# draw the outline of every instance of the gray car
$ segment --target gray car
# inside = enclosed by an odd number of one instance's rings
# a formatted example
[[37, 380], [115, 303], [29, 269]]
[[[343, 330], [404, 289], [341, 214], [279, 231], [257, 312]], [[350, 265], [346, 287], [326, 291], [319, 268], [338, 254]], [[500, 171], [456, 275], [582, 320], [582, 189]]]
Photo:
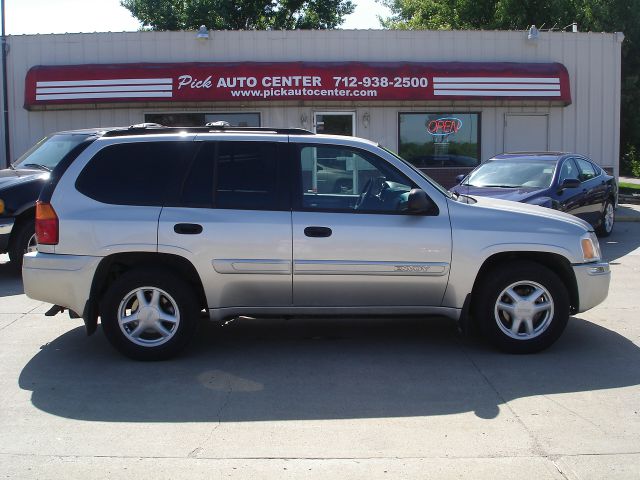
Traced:
[[[179, 129], [145, 127], [110, 131], [55, 169], [37, 204], [36, 225], [39, 251], [25, 255], [23, 273], [26, 295], [55, 305], [83, 318], [90, 334], [96, 330], [98, 318], [109, 341], [124, 354], [137, 359], [163, 359], [179, 353], [193, 336], [204, 311], [214, 322], [237, 316], [360, 315], [443, 315], [459, 322], [464, 329], [476, 325], [494, 345], [511, 353], [537, 352], [551, 345], [563, 332], [570, 314], [588, 310], [606, 299], [610, 278], [609, 264], [601, 261], [598, 241], [590, 225], [576, 217], [541, 207], [487, 198], [472, 199], [451, 194], [400, 158], [372, 142], [354, 137], [317, 135], [298, 129], [245, 129], [221, 126]], [[322, 189], [322, 167], [329, 162], [350, 185], [342, 190]]]

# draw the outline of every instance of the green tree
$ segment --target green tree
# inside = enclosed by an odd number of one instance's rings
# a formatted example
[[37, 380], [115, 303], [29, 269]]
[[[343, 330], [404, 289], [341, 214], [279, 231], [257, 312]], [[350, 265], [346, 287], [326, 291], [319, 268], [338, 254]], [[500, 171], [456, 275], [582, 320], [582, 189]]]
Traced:
[[197, 0], [121, 0], [121, 5], [128, 9], [145, 27], [154, 30], [176, 30], [197, 29], [201, 24], [215, 30], [286, 29], [328, 29], [335, 28], [343, 22], [345, 16], [353, 12], [355, 7], [351, 0]]
[[640, 55], [640, 0], [378, 0], [391, 9], [392, 16], [380, 21], [385, 28], [406, 29], [479, 29], [524, 30], [532, 24], [561, 30], [576, 21], [581, 31], [608, 32], [620, 31], [626, 35], [622, 48], [621, 165], [623, 172], [631, 173], [630, 159], [636, 156], [628, 153], [640, 151]]

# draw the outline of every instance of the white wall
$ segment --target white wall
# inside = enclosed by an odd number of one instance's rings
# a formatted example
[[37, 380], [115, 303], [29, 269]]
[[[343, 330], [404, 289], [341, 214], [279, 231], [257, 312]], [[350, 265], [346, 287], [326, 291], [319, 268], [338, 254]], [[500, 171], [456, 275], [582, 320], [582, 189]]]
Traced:
[[[620, 112], [620, 34], [541, 32], [538, 42], [527, 41], [526, 32], [480, 31], [425, 31], [335, 30], [330, 31], [235, 31], [212, 32], [209, 41], [196, 40], [194, 32], [146, 32], [13, 36], [7, 40], [10, 46], [8, 62], [11, 139], [14, 160], [38, 139], [49, 132], [75, 128], [128, 125], [142, 122], [146, 113], [157, 111], [260, 111], [263, 125], [278, 127], [301, 126], [300, 117], [306, 113], [310, 129], [314, 110], [349, 110], [358, 112], [357, 134], [397, 149], [398, 111], [482, 111], [482, 159], [503, 151], [504, 118], [507, 113], [549, 113], [549, 146], [551, 150], [574, 151], [588, 155], [603, 166], [613, 167], [618, 173]], [[573, 103], [568, 107], [552, 106], [546, 102], [531, 102], [517, 106], [505, 101], [407, 102], [397, 105], [374, 103], [336, 103], [248, 104], [244, 107], [234, 104], [200, 104], [194, 107], [159, 107], [153, 104], [124, 108], [104, 108], [64, 110], [28, 111], [23, 108], [25, 76], [29, 68], [36, 65], [65, 65], [91, 63], [124, 63], [147, 62], [177, 63], [196, 61], [206, 62], [227, 61], [422, 61], [561, 62], [568, 68]], [[364, 112], [370, 113], [370, 124], [367, 129], [361, 124]]]

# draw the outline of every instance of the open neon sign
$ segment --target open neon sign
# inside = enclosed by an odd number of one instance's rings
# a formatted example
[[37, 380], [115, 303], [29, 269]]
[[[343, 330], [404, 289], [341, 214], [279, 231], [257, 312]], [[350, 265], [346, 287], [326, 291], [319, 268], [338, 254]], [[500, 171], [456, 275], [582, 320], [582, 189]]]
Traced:
[[458, 118], [452, 117], [442, 118], [428, 121], [426, 125], [428, 133], [433, 136], [442, 136], [454, 134], [460, 130], [462, 126], [462, 120]]

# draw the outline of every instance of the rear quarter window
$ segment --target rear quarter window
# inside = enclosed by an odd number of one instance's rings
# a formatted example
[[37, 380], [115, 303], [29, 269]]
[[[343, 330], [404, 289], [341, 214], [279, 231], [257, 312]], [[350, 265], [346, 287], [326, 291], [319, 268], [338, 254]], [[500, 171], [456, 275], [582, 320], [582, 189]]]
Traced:
[[108, 146], [99, 151], [84, 168], [76, 181], [76, 189], [85, 195], [100, 202], [109, 204], [155, 206], [162, 206], [166, 200], [168, 195], [182, 180], [185, 162], [192, 149], [192, 142], [172, 141], [170, 142], [145, 142], [127, 143]]

